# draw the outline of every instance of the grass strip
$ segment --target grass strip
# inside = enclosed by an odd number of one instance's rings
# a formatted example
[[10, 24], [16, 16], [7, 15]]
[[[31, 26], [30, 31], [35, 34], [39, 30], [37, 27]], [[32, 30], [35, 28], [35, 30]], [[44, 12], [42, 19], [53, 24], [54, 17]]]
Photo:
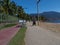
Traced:
[[8, 24], [3, 27], [11, 27], [17, 24]]
[[26, 27], [22, 27], [24, 28], [21, 28], [15, 36], [15, 37], [12, 38], [9, 44], [10, 45], [25, 45], [24, 41], [25, 33], [27, 28]]
[[4, 28], [11, 27], [17, 24], [7, 24], [3, 26], [0, 28], [0, 30]]

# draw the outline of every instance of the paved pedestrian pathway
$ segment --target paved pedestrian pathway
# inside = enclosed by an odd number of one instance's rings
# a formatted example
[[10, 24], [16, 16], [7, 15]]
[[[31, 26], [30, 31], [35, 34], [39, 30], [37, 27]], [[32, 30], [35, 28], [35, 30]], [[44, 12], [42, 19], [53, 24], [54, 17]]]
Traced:
[[30, 25], [27, 24], [27, 29], [25, 39], [25, 44], [28, 45], [60, 45], [60, 36], [56, 34], [56, 33], [49, 30], [44, 29], [38, 26], [34, 26]]
[[21, 28], [19, 28], [15, 26], [11, 27], [5, 29], [2, 29], [0, 32], [0, 45], [7, 45], [9, 42], [16, 34], [19, 30]]

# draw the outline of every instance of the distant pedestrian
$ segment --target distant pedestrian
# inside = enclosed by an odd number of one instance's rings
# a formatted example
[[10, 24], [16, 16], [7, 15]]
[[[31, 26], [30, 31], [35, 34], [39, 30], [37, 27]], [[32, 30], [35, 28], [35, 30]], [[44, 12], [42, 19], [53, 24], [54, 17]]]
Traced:
[[33, 22], [32, 25], [36, 25], [36, 18], [37, 17], [33, 16], [32, 21]]
[[34, 19], [33, 21], [33, 25], [36, 25], [36, 21]]

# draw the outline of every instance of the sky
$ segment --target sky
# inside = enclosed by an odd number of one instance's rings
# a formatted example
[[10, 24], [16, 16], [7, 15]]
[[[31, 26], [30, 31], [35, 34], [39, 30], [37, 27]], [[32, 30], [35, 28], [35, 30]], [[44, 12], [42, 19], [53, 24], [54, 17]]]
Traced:
[[[60, 0], [41, 0], [39, 4], [39, 13], [45, 12], [52, 11], [60, 12]], [[16, 4], [22, 6], [24, 8], [25, 12], [29, 14], [32, 13], [37, 13], [37, 0], [13, 0]]]

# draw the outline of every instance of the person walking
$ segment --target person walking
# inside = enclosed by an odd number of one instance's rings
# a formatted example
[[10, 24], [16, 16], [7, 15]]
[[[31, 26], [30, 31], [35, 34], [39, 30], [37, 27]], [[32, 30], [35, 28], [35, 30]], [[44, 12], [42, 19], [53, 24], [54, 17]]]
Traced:
[[35, 17], [34, 15], [33, 21], [33, 25], [36, 25], [36, 22]]

